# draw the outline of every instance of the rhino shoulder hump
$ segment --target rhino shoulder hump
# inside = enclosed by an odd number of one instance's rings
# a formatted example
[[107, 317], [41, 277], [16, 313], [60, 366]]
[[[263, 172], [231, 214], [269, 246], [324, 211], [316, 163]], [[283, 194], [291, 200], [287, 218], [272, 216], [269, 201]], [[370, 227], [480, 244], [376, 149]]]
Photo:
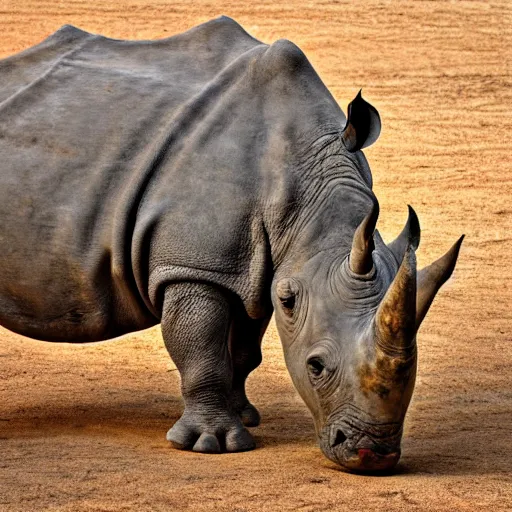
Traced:
[[94, 36], [94, 34], [90, 33], [75, 26], [70, 24], [66, 24], [62, 26], [48, 38], [59, 41], [70, 41]]
[[234, 45], [238, 46], [240, 45], [250, 47], [261, 43], [246, 32], [242, 26], [232, 18], [225, 16], [220, 16], [193, 28], [184, 33], [173, 37], [176, 39], [192, 40], [195, 44], [205, 44], [212, 47], [222, 49], [228, 49]]
[[308, 59], [299, 47], [292, 42], [286, 39], [280, 39], [268, 47], [264, 57], [265, 69], [273, 74], [282, 73], [295, 73], [304, 67], [308, 63]]
[[232, 18], [228, 16], [224, 15], [222, 15], [212, 20], [212, 23], [216, 24], [221, 27], [230, 28], [238, 30], [245, 32], [245, 31], [241, 25]]

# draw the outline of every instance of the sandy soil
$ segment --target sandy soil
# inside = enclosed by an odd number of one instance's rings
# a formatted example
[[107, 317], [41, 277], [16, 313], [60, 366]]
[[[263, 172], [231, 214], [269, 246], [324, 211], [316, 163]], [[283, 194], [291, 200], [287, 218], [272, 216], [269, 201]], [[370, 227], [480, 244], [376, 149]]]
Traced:
[[286, 510], [381, 510], [484, 511], [512, 510], [512, 285], [507, 268], [512, 250], [511, 223], [511, 113], [512, 9], [510, 2], [358, 2], [318, 1], [281, 3], [275, 0], [243, 1], [168, 1], [0, 0], [0, 58], [34, 45], [65, 23], [117, 38], [157, 38], [169, 36], [222, 13], [233, 16], [255, 36], [269, 43], [285, 36], [302, 47], [344, 109], [360, 87], [381, 113], [384, 129], [378, 144], [367, 150], [381, 207], [380, 229], [387, 241], [399, 232], [405, 220], [407, 202], [416, 206], [423, 228], [419, 262], [424, 265], [445, 251], [463, 231], [467, 236], [455, 275], [440, 293], [418, 335], [420, 362], [416, 392], [407, 418], [402, 460], [397, 475], [385, 477], [347, 475], [324, 458], [315, 443], [312, 423], [286, 372], [277, 334], [272, 326], [264, 342], [264, 363], [250, 379], [249, 393], [264, 418], [256, 433], [258, 449], [250, 453], [209, 456], [173, 451], [165, 441], [165, 432], [180, 415], [179, 377], [164, 349], [158, 328], [110, 342], [85, 346], [44, 344], [0, 331], [0, 511], [227, 510], [231, 511]]

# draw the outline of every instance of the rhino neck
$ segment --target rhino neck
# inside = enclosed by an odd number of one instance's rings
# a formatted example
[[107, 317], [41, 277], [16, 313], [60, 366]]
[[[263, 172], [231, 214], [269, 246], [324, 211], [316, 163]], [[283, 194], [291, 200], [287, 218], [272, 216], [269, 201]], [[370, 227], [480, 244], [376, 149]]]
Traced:
[[285, 171], [271, 182], [271, 199], [267, 209], [269, 213], [266, 223], [275, 271], [300, 268], [304, 263], [323, 251], [338, 249], [340, 255], [349, 254], [354, 231], [368, 212], [375, 198], [372, 189], [372, 178], [366, 159], [360, 151], [354, 154], [346, 152], [338, 132], [331, 131], [315, 139], [310, 145], [299, 140], [292, 152], [294, 156], [285, 167]]

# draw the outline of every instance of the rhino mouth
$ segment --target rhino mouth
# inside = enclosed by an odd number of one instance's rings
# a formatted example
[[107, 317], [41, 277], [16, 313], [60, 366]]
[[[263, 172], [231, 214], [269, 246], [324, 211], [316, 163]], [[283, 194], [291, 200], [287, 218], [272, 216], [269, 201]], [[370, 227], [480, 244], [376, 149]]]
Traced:
[[331, 423], [322, 430], [319, 436], [319, 444], [326, 457], [337, 464], [348, 470], [361, 473], [390, 471], [395, 467], [401, 456], [400, 444], [402, 435], [402, 424], [363, 424], [355, 425], [351, 422], [340, 420]]

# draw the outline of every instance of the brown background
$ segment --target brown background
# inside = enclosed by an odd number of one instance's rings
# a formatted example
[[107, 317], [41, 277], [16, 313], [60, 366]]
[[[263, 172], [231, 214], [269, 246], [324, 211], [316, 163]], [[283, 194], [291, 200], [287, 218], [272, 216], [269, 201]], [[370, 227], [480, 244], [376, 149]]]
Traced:
[[258, 449], [250, 453], [209, 456], [173, 451], [165, 442], [165, 432], [180, 415], [179, 378], [164, 349], [158, 328], [107, 343], [82, 346], [44, 344], [0, 330], [0, 511], [81, 510], [228, 510], [232, 511], [325, 510], [512, 510], [512, 491], [511, 284], [512, 222], [510, 155], [512, 92], [511, 86], [512, 6], [510, 2], [433, 2], [239, 1], [82, 1], [0, 0], [0, 58], [34, 45], [66, 23], [116, 38], [165, 38], [223, 13], [237, 19], [250, 33], [268, 43], [284, 37], [300, 45], [344, 109], [360, 87], [382, 115], [384, 132], [376, 145], [367, 150], [381, 207], [380, 230], [389, 242], [405, 223], [407, 202], [415, 206], [422, 224], [420, 267], [443, 253], [462, 232], [467, 235], [453, 279], [441, 291], [418, 335], [420, 363], [416, 390], [407, 420], [402, 462], [395, 477], [364, 477], [344, 473], [324, 458], [315, 443], [312, 423], [287, 374], [276, 332], [271, 327], [264, 345], [264, 363], [251, 378], [248, 391], [263, 415], [263, 425], [255, 430]]

